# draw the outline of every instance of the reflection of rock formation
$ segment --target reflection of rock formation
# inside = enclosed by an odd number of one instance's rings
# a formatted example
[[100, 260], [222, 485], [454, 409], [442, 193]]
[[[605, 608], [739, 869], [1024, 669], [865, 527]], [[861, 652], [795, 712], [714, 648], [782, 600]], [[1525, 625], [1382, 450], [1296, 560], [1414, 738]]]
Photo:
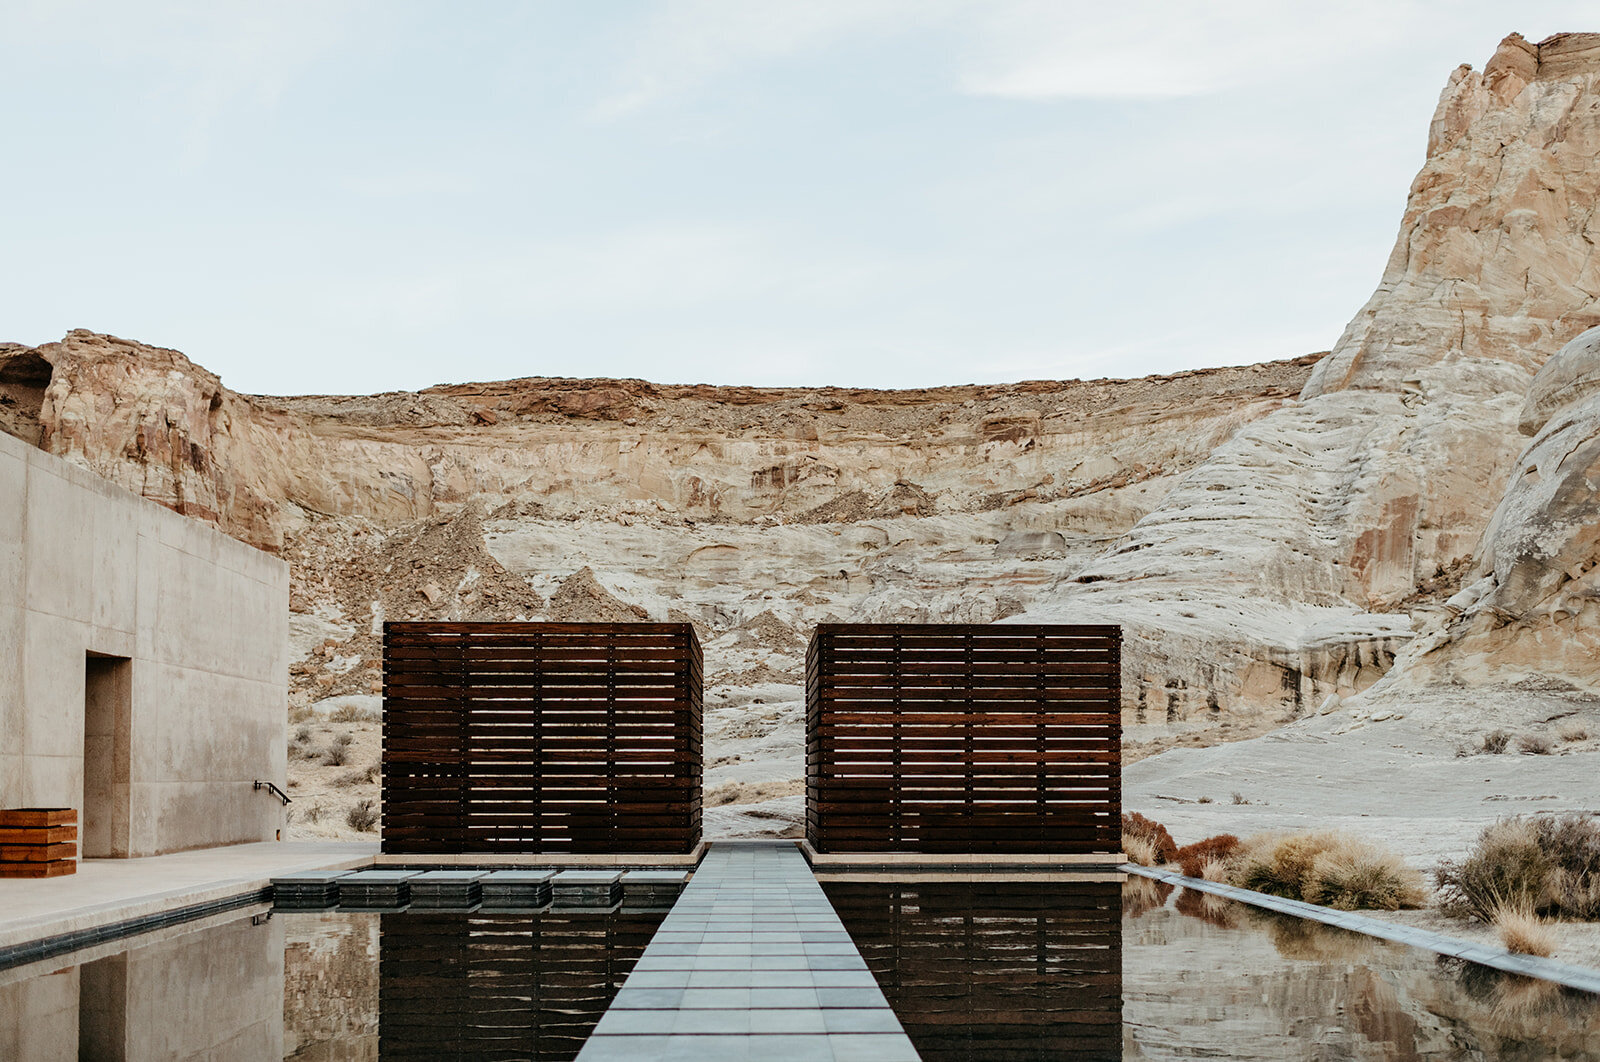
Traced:
[[353, 1062], [378, 1058], [378, 915], [328, 910], [327, 912], [278, 912], [276, 920], [283, 924], [285, 940], [283, 1009], [284, 1058], [305, 1062]]
[[1297, 404], [1254, 422], [1223, 444], [1110, 550], [1071, 577], [1055, 602], [1036, 606], [1027, 618], [1126, 622], [1129, 693], [1146, 712], [1180, 717], [1240, 704], [1315, 708], [1328, 694], [1357, 692], [1378, 680], [1412, 632], [1407, 612], [1424, 589], [1441, 597], [1469, 557], [1515, 462], [1517, 405], [1534, 371], [1566, 339], [1600, 319], [1600, 263], [1593, 255], [1593, 204], [1600, 192], [1600, 35], [1562, 35], [1536, 46], [1509, 37], [1481, 75], [1464, 67], [1453, 74], [1434, 118], [1427, 161], [1412, 187], [1398, 240], [1377, 291], [1314, 371]]
[[1600, 1061], [1600, 1005], [1591, 994], [1527, 991], [1516, 979], [1489, 972], [1482, 984], [1456, 976], [1432, 954], [1334, 929], [1239, 908], [1233, 928], [1220, 925], [1214, 916], [1190, 917], [1171, 906], [1125, 920], [1123, 933], [1124, 1059], [1228, 1058], [1242, 1062], [1297, 1062], [1309, 1058], [1442, 1062], [1459, 1059], [1569, 1059], [1579, 1062]]
[[1600, 471], [1600, 327], [1574, 339], [1539, 372], [1527, 394], [1520, 419], [1523, 433], [1534, 437], [1516, 463], [1511, 480], [1484, 536], [1469, 585], [1447, 602], [1439, 625], [1408, 648], [1395, 672], [1373, 696], [1392, 688], [1434, 680], [1478, 685], [1513, 682], [1535, 676], [1555, 678], [1600, 693]]

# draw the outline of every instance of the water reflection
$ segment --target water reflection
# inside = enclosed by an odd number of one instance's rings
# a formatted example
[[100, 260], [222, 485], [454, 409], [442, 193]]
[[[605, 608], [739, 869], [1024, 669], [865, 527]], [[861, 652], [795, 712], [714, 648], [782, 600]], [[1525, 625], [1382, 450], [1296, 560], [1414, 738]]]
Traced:
[[412, 912], [382, 915], [379, 968], [379, 1042], [383, 1059], [457, 1059], [466, 1058], [573, 1059], [606, 1009], [664, 917], [666, 911], [601, 913], [549, 911], [540, 914]]
[[868, 882], [824, 881], [825, 891], [920, 1054], [926, 1060], [1116, 1059], [1121, 1057], [1121, 889], [1117, 882], [1087, 882], [1069, 886], [1031, 881], [934, 882]]
[[1225, 1058], [1243, 1060], [1475, 1060], [1600, 1062], [1600, 998], [1525, 979], [1327, 926], [1264, 912], [1189, 889], [1163, 894], [1146, 879], [1130, 878], [1124, 888], [1124, 1057], [1130, 1059]]

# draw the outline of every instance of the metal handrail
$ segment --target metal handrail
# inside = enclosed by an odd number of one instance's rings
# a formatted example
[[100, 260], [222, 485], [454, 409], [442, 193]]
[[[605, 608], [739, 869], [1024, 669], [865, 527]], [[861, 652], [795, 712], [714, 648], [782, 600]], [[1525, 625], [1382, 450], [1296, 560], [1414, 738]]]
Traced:
[[256, 780], [253, 784], [253, 790], [268, 789], [281, 800], [283, 807], [291, 802], [291, 798], [271, 781]]

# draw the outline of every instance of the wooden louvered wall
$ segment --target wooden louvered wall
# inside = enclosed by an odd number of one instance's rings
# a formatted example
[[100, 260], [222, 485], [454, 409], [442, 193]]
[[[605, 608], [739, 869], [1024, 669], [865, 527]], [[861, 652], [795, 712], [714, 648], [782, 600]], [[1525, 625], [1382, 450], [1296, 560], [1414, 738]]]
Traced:
[[384, 624], [382, 851], [407, 854], [678, 853], [691, 852], [700, 840], [702, 761], [702, 674], [700, 645], [690, 624], [597, 624], [405, 622]]
[[1120, 852], [1120, 628], [1113, 626], [1021, 625], [825, 625], [815, 630], [807, 654], [807, 840], [820, 853], [904, 852], [961, 853], [1098, 854]]

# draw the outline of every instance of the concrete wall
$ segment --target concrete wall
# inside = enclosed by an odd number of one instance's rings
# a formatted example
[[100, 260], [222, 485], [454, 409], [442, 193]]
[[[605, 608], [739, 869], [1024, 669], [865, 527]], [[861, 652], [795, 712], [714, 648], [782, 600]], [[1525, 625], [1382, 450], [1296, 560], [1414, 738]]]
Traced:
[[278, 800], [251, 787], [257, 778], [285, 785], [288, 569], [282, 561], [121, 489], [69, 463], [0, 433], [0, 806], [68, 806], [80, 809], [87, 854], [146, 855], [198, 847], [273, 839], [284, 818]]

